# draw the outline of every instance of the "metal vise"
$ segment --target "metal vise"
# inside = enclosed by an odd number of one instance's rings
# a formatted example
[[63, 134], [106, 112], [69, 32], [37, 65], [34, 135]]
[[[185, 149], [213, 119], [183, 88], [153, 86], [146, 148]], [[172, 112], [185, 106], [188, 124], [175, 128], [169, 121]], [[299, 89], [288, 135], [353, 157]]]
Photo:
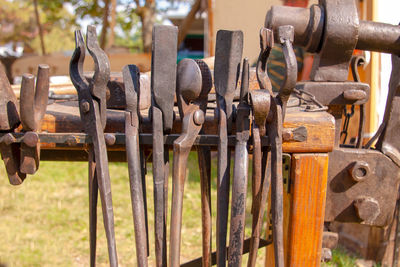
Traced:
[[[297, 83], [296, 89], [314, 95], [319, 102], [330, 107], [328, 111], [334, 116], [336, 128], [335, 147], [329, 156], [329, 165], [325, 221], [355, 222], [368, 225], [385, 226], [391, 222], [394, 214], [400, 179], [400, 140], [395, 136], [400, 130], [399, 116], [400, 112], [400, 70], [399, 66], [400, 44], [400, 26], [359, 20], [355, 0], [340, 0], [334, 1], [320, 0], [318, 5], [313, 5], [310, 9], [305, 8], [274, 6], [266, 14], [265, 27], [272, 29], [276, 37], [279, 26], [285, 25], [293, 25], [295, 34], [294, 45], [302, 46], [309, 52], [316, 53], [309, 81]], [[368, 101], [370, 92], [369, 85], [358, 81], [348, 81], [349, 67], [351, 62], [354, 49], [392, 53], [393, 68], [384, 120], [377, 134], [367, 145], [362, 148], [363, 123], [365, 114], [363, 105]], [[360, 124], [357, 145], [351, 147], [340, 144], [340, 137], [344, 105], [360, 105]], [[376, 150], [370, 149], [371, 144], [377, 139]]]

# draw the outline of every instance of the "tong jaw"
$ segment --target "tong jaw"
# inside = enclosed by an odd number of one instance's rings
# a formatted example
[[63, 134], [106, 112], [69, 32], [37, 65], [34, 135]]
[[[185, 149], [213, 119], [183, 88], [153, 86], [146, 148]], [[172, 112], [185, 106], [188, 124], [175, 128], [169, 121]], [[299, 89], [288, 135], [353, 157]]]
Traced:
[[85, 45], [82, 34], [80, 30], [75, 31], [75, 40], [76, 48], [70, 62], [70, 76], [72, 82], [77, 89], [80, 103], [85, 100], [93, 99], [99, 103], [100, 111], [100, 118], [104, 130], [106, 123], [106, 87], [110, 77], [110, 64], [106, 54], [98, 45], [96, 30], [94, 26], [89, 25], [87, 28], [86, 45], [89, 52], [93, 59], [95, 68], [93, 77], [89, 84], [83, 73], [83, 65], [85, 57]]
[[203, 61], [197, 61], [190, 59], [184, 59], [179, 62], [177, 72], [177, 93], [178, 107], [182, 122], [182, 136], [177, 141], [186, 136], [191, 140], [187, 143], [190, 148], [200, 130], [204, 120], [208, 98], [208, 94], [211, 89], [211, 72]]
[[274, 46], [274, 35], [272, 30], [265, 28], [261, 28], [260, 31], [260, 53], [257, 61], [256, 72], [258, 83], [260, 87], [260, 89], [267, 89], [272, 95], [272, 87], [271, 82], [268, 76], [267, 69], [267, 62], [271, 51], [273, 46]]

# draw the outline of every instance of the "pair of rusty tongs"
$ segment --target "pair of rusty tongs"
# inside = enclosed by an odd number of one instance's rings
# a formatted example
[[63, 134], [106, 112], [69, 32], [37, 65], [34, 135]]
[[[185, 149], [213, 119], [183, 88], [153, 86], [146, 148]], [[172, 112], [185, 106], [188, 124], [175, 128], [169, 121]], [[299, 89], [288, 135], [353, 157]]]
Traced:
[[12, 134], [19, 125], [20, 124], [20, 120], [18, 112], [18, 104], [17, 99], [12, 89], [6, 74], [2, 68], [0, 68], [0, 92], [1, 96], [0, 101], [0, 131], [8, 133], [0, 138], [0, 148], [1, 156], [4, 162], [6, 171], [10, 184], [15, 185], [21, 184], [26, 177], [26, 174], [21, 172], [19, 167], [20, 165], [20, 143], [14, 143], [15, 138]]
[[[22, 78], [20, 104], [20, 119], [16, 106], [17, 101], [6, 76], [4, 72], [0, 70], [0, 91], [2, 95], [0, 102], [0, 118], [3, 118], [0, 129], [9, 133], [5, 135], [0, 139], [0, 149], [6, 168], [7, 174], [12, 185], [20, 185], [26, 177], [26, 174], [33, 174], [38, 170], [40, 157], [40, 148], [39, 137], [37, 132], [40, 131], [42, 120], [45, 114], [47, 105], [49, 88], [49, 66], [41, 64], [38, 68], [38, 74], [35, 90], [35, 77], [30, 74], [23, 74]], [[24, 135], [20, 144], [15, 142], [15, 137], [11, 134], [19, 124], [21, 119]]]
[[88, 26], [87, 30], [86, 41], [87, 48], [94, 61], [95, 69], [93, 78], [89, 83], [84, 76], [83, 71], [83, 65], [85, 57], [85, 44], [81, 33], [79, 30], [75, 32], [75, 38], [76, 48], [70, 62], [70, 77], [78, 93], [79, 105], [81, 119], [86, 133], [91, 137], [93, 144], [89, 146], [89, 201], [90, 223], [90, 261], [91, 266], [95, 266], [96, 247], [97, 201], [97, 195], [99, 189], [102, 204], [103, 218], [107, 240], [110, 266], [114, 267], [118, 266], [114, 229], [114, 219], [112, 203], [111, 188], [108, 164], [107, 150], [104, 135], [104, 131], [106, 123], [106, 86], [110, 76], [110, 64], [106, 55], [102, 49], [98, 46], [96, 30], [94, 26]]
[[151, 113], [153, 132], [153, 149], [152, 153], [153, 169], [154, 193], [154, 208], [155, 246], [156, 266], [159, 267], [167, 266], [167, 249], [166, 228], [168, 205], [167, 206], [168, 194], [169, 160], [169, 151], [167, 146], [165, 148], [164, 135], [170, 133], [172, 129], [174, 117], [174, 113], [173, 109], [176, 84], [177, 39], [178, 33], [178, 28], [174, 26], [160, 25], [156, 25], [153, 29], [152, 59], [151, 74], [151, 86], [152, 100]]
[[256, 263], [257, 252], [259, 247], [262, 222], [270, 185], [270, 175], [267, 164], [269, 151], [267, 147], [262, 147], [261, 141], [261, 137], [266, 135], [266, 120], [270, 110], [270, 106], [272, 91], [271, 83], [267, 71], [267, 61], [271, 50], [274, 44], [273, 31], [265, 28], [260, 29], [260, 46], [261, 48], [256, 70], [260, 90], [254, 90], [250, 92], [250, 98], [252, 110], [252, 140], [253, 144], [252, 193], [252, 230], [248, 263], [247, 267], [254, 267]]
[[139, 147], [139, 106], [140, 82], [140, 72], [137, 66], [133, 65], [128, 65], [123, 68], [123, 78], [125, 90], [126, 100], [125, 122], [126, 148], [129, 175], [132, 209], [135, 235], [137, 264], [144, 267], [148, 265], [147, 258], [148, 252], [145, 205], [141, 165], [141, 159]]
[[249, 103], [249, 96], [248, 92], [249, 84], [249, 65], [248, 60], [246, 57], [243, 61], [240, 98], [240, 102], [237, 108], [236, 123], [236, 138], [233, 177], [232, 192], [231, 217], [230, 224], [230, 234], [228, 256], [228, 266], [241, 266], [245, 226], [246, 203], [248, 176], [248, 142], [250, 135], [250, 117], [251, 109]]
[[182, 123], [182, 133], [180, 137], [173, 142], [173, 170], [172, 193], [170, 241], [170, 247], [169, 266], [174, 267], [180, 266], [180, 248], [181, 236], [182, 214], [184, 186], [186, 175], [187, 160], [193, 144], [201, 130], [205, 119], [205, 115], [208, 98], [208, 94], [211, 89], [211, 74], [204, 64], [199, 65], [197, 62], [191, 59], [184, 59], [178, 63], [177, 76], [177, 96], [179, 111]]
[[217, 227], [216, 231], [217, 261], [217, 266], [220, 267], [226, 266], [226, 243], [228, 216], [229, 200], [230, 170], [231, 149], [228, 145], [228, 134], [231, 134], [232, 126], [232, 105], [239, 75], [243, 46], [243, 33], [240, 31], [231, 31], [221, 30], [217, 31], [214, 69], [214, 79], [217, 102], [216, 116], [218, 120], [218, 157], [217, 174], [218, 178], [217, 185]]
[[267, 119], [266, 128], [271, 148], [271, 204], [272, 212], [273, 234], [275, 262], [276, 267], [284, 267], [283, 222], [283, 188], [282, 165], [282, 139], [283, 121], [285, 116], [287, 103], [289, 98], [295, 87], [297, 80], [297, 60], [292, 45], [294, 38], [294, 26], [286, 25], [278, 27], [278, 37], [281, 44], [285, 62], [285, 78], [276, 97], [271, 96], [271, 100], [270, 113]]

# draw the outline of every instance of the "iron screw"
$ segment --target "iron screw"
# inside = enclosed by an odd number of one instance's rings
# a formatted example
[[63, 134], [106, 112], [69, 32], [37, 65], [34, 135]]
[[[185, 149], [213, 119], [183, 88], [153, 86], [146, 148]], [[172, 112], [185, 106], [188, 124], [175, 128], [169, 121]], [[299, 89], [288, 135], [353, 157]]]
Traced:
[[106, 135], [105, 133], [105, 141], [108, 146], [111, 146], [115, 144], [116, 140], [116, 138], [114, 134], [107, 133]]
[[80, 105], [81, 109], [83, 112], [84, 113], [88, 113], [90, 109], [90, 105], [88, 101], [84, 100], [83, 100]]
[[31, 147], [35, 147], [39, 141], [39, 138], [37, 133], [33, 132], [26, 132], [24, 136], [23, 135], [23, 140], [22, 140], [27, 146]]
[[198, 126], [202, 125], [203, 124], [205, 119], [204, 116], [204, 112], [201, 110], [196, 110], [193, 116], [194, 123]]

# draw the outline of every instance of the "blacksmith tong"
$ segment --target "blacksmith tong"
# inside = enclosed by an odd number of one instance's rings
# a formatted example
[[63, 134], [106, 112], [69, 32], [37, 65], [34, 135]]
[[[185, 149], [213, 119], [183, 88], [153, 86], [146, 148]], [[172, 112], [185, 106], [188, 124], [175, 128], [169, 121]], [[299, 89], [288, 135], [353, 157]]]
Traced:
[[232, 126], [232, 108], [234, 95], [236, 88], [240, 70], [240, 64], [242, 56], [243, 44], [243, 33], [240, 31], [231, 31], [221, 30], [217, 32], [214, 71], [214, 80], [217, 102], [216, 116], [218, 120], [218, 138], [217, 180], [217, 227], [216, 231], [217, 261], [217, 267], [226, 266], [226, 242], [229, 201], [230, 167], [231, 150], [228, 146], [228, 134], [231, 134]]
[[[20, 119], [16, 106], [17, 101], [6, 76], [3, 71], [0, 71], [0, 92], [2, 92], [2, 98], [0, 102], [0, 117], [3, 118], [0, 130], [9, 132], [0, 139], [0, 149], [10, 183], [14, 185], [20, 185], [26, 177], [26, 174], [33, 174], [38, 170], [40, 157], [40, 148], [39, 137], [37, 133], [41, 127], [41, 123], [45, 113], [48, 99], [49, 83], [49, 67], [43, 64], [39, 66], [36, 86], [35, 90], [35, 77], [30, 74], [23, 74], [22, 79], [20, 103]], [[15, 143], [15, 137], [11, 134], [19, 124], [21, 119], [22, 129], [25, 132], [21, 143]]]
[[125, 121], [126, 149], [130, 184], [131, 200], [133, 216], [136, 246], [137, 266], [145, 267], [148, 265], [147, 258], [148, 253], [147, 240], [147, 235], [145, 209], [145, 204], [143, 190], [141, 163], [141, 156], [139, 148], [139, 109], [140, 79], [140, 72], [137, 66], [133, 65], [128, 65], [123, 68], [123, 77], [125, 89], [126, 101]]
[[237, 108], [236, 117], [236, 138], [234, 162], [234, 167], [232, 191], [231, 218], [230, 223], [230, 234], [228, 256], [228, 266], [241, 266], [245, 225], [246, 203], [248, 176], [248, 142], [250, 135], [250, 117], [251, 109], [249, 103], [249, 96], [248, 92], [249, 82], [249, 64], [247, 58], [243, 60], [242, 75], [240, 98], [240, 102]]
[[271, 205], [272, 213], [273, 235], [275, 263], [275, 267], [284, 267], [283, 220], [283, 188], [282, 165], [282, 136], [283, 122], [285, 114], [287, 102], [292, 92], [294, 91], [297, 79], [297, 60], [292, 45], [294, 38], [294, 30], [292, 26], [285, 25], [278, 28], [278, 37], [281, 44], [285, 62], [285, 77], [277, 96], [271, 95], [270, 108], [266, 124], [266, 130], [271, 148]]
[[110, 76], [110, 64], [105, 53], [99, 46], [97, 40], [96, 30], [94, 26], [88, 26], [87, 30], [86, 41], [87, 48], [94, 61], [95, 70], [93, 78], [89, 83], [84, 76], [83, 71], [83, 65], [85, 57], [85, 44], [81, 33], [79, 30], [75, 32], [75, 38], [76, 48], [71, 59], [70, 66], [70, 77], [78, 93], [80, 116], [86, 133], [90, 136], [92, 143], [89, 147], [89, 196], [90, 230], [90, 265], [95, 267], [97, 210], [96, 212], [98, 190], [100, 190], [100, 196], [102, 204], [103, 219], [107, 240], [110, 266], [114, 267], [118, 266], [114, 228], [114, 219], [112, 203], [111, 186], [109, 173], [107, 151], [104, 134], [104, 130], [106, 125], [106, 86]]
[[180, 267], [180, 248], [181, 236], [182, 214], [184, 186], [186, 175], [186, 168], [188, 157], [194, 142], [201, 130], [204, 122], [208, 98], [208, 94], [211, 89], [211, 78], [210, 73], [205, 64], [199, 66], [197, 62], [191, 59], [184, 59], [178, 63], [177, 76], [177, 98], [180, 116], [182, 123], [182, 133], [180, 137], [173, 142], [173, 167], [172, 198], [170, 236], [170, 250], [169, 263], [171, 267]]
[[252, 202], [252, 230], [248, 263], [247, 267], [255, 267], [257, 254], [259, 247], [261, 230], [264, 213], [270, 186], [270, 174], [269, 170], [270, 164], [268, 160], [269, 149], [265, 145], [263, 148], [261, 141], [261, 137], [266, 135], [266, 122], [268, 114], [270, 110], [270, 106], [272, 91], [271, 83], [267, 73], [267, 61], [271, 50], [274, 44], [273, 32], [263, 27], [260, 31], [260, 43], [261, 49], [257, 64], [256, 71], [260, 90], [252, 90], [250, 93], [250, 98], [252, 110], [252, 126], [251, 131], [253, 146], [252, 191], [253, 195]]
[[153, 132], [153, 149], [152, 153], [153, 167], [154, 191], [155, 250], [156, 260], [156, 266], [159, 267], [167, 266], [166, 228], [168, 205], [167, 206], [168, 194], [169, 158], [169, 152], [168, 147], [164, 148], [164, 135], [170, 133], [173, 125], [174, 113], [173, 109], [176, 84], [177, 39], [178, 29], [174, 26], [156, 25], [153, 29], [151, 77], [151, 83], [152, 103], [151, 112]]

